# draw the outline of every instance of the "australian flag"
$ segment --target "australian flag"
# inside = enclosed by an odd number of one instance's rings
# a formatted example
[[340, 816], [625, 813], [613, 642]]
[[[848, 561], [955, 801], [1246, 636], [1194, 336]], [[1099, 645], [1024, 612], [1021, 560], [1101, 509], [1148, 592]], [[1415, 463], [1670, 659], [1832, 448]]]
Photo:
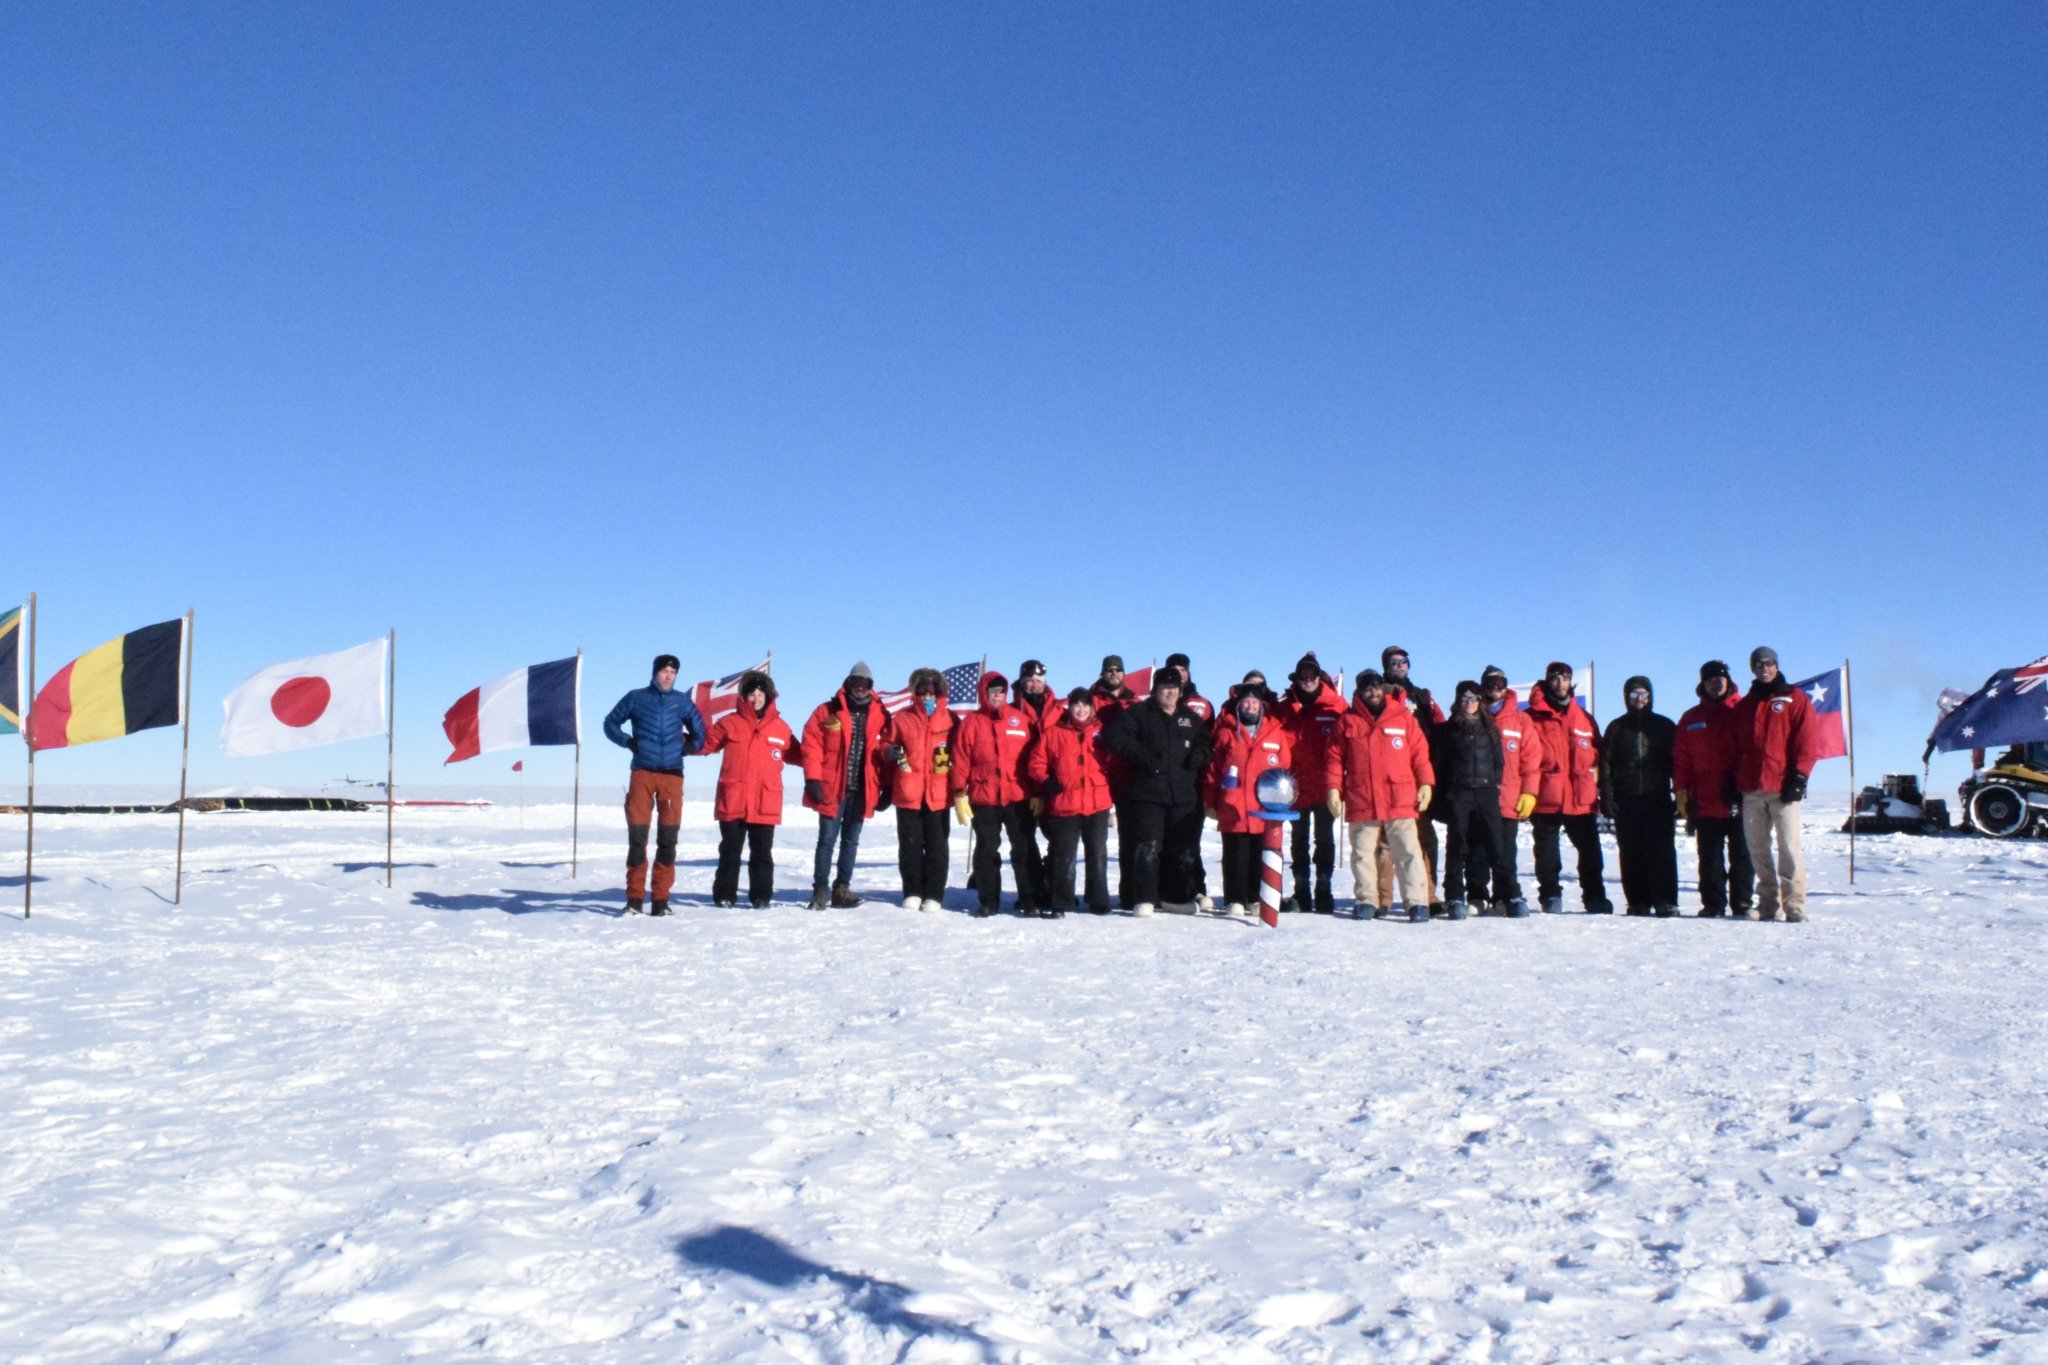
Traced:
[[[979, 706], [978, 687], [983, 665], [979, 660], [955, 665], [941, 671], [946, 684], [946, 703], [949, 709], [973, 710]], [[892, 713], [908, 707], [914, 699], [913, 691], [907, 688], [876, 693], [886, 710]]]
[[1956, 705], [1939, 720], [1929, 740], [1930, 750], [1950, 751], [2027, 743], [2048, 740], [2048, 684], [2048, 655], [2029, 664], [1995, 672], [1980, 689]]
[[1805, 693], [1812, 704], [1817, 738], [1814, 755], [1816, 760], [1846, 755], [1849, 751], [1845, 726], [1843, 668], [1836, 669], [1793, 684], [1796, 689]]

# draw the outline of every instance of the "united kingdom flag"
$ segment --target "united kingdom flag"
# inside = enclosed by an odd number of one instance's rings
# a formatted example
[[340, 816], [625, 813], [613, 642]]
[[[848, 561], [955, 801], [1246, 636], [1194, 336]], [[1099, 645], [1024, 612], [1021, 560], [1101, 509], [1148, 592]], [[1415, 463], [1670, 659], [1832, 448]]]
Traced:
[[2029, 664], [1995, 672], [1979, 690], [1962, 701], [1939, 719], [1929, 741], [1933, 749], [1949, 751], [2048, 741], [2048, 695], [2041, 690], [2048, 679], [2048, 655]]
[[692, 699], [706, 724], [713, 724], [722, 716], [736, 710], [739, 704], [738, 683], [750, 671], [769, 672], [771, 662], [765, 658], [760, 664], [716, 679], [699, 682], [692, 688]]

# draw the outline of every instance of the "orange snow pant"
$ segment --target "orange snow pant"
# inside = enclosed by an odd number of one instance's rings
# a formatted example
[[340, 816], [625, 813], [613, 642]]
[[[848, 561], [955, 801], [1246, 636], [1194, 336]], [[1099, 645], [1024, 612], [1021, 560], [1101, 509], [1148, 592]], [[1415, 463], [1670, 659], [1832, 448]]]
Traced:
[[634, 769], [631, 774], [625, 804], [629, 841], [627, 860], [627, 899], [639, 901], [647, 893], [647, 844], [651, 822], [656, 822], [657, 840], [651, 891], [655, 900], [667, 900], [674, 878], [675, 853], [680, 824], [683, 781], [680, 774]]

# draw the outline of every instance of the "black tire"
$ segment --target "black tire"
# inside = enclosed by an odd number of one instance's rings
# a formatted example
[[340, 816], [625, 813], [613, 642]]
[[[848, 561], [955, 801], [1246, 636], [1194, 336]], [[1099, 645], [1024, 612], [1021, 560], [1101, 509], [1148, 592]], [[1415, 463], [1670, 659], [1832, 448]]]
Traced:
[[1988, 783], [1978, 788], [1969, 798], [1969, 813], [1972, 822], [1980, 833], [1993, 838], [2009, 838], [2023, 834], [2032, 822], [2033, 813], [2023, 792], [2002, 783]]

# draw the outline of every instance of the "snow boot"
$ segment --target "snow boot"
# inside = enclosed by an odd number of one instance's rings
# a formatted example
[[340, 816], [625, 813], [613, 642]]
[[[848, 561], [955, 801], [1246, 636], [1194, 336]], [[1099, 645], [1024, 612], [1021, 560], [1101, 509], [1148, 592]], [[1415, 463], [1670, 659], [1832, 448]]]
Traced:
[[825, 911], [831, 903], [827, 893], [823, 890], [815, 890], [808, 901], [808, 909], [815, 911]]
[[1106, 916], [1112, 913], [1111, 907], [1107, 905], [1091, 905], [1087, 908], [1092, 915]]
[[1542, 898], [1540, 904], [1541, 911], [1545, 914], [1563, 914], [1563, 901], [1562, 896], [1555, 896]]
[[1445, 903], [1446, 916], [1453, 921], [1462, 921], [1467, 918], [1468, 910], [1467, 902], [1461, 901], [1449, 901]]
[[1613, 902], [1603, 897], [1586, 905], [1586, 913], [1597, 915], [1612, 915], [1614, 911]]
[[1626, 908], [1626, 915], [1633, 917], [1649, 917], [1652, 911], [1646, 907], [1639, 907], [1631, 905]]
[[626, 900], [625, 913], [632, 914], [639, 914], [643, 912], [643, 901], [638, 898], [630, 898]]
[[999, 906], [986, 903], [979, 904], [974, 912], [976, 917], [981, 918], [992, 917], [998, 914]]
[[669, 916], [670, 912], [669, 902], [665, 899], [658, 898], [653, 901], [649, 914], [656, 917]]
[[1784, 912], [1784, 920], [1788, 923], [1807, 923], [1807, 917], [1802, 908], [1787, 908]]
[[1528, 917], [1530, 912], [1525, 900], [1519, 897], [1505, 903], [1504, 913], [1507, 917], [1516, 918]]
[[837, 883], [832, 887], [830, 903], [833, 908], [852, 908], [863, 904], [863, 898], [852, 892], [849, 885], [845, 883]]
[[[1407, 916], [1409, 922], [1420, 924], [1429, 922], [1431, 915], [1429, 905], [1417, 905], [1409, 909]], [[1398, 915], [1398, 906], [1394, 912]]]
[[1698, 917], [1705, 918], [1717, 918], [1722, 916], [1723, 912], [1720, 908], [1707, 906], [1703, 906], [1698, 913]]
[[905, 895], [902, 899], [902, 904], [905, 909], [912, 910], [919, 910], [923, 908], [923, 902], [921, 898], [915, 896]]
[[1330, 880], [1326, 878], [1319, 878], [1316, 886], [1314, 908], [1316, 913], [1329, 915], [1334, 914], [1335, 906], [1334, 894]]
[[725, 898], [714, 898], [713, 903], [715, 908], [729, 909], [737, 906], [737, 899]]
[[1678, 916], [1680, 912], [1678, 906], [1673, 903], [1655, 906], [1655, 913], [1657, 917], [1669, 918]]
[[1155, 905], [1150, 902], [1143, 902], [1135, 906], [1132, 913], [1135, 917], [1152, 917], [1156, 911]]

